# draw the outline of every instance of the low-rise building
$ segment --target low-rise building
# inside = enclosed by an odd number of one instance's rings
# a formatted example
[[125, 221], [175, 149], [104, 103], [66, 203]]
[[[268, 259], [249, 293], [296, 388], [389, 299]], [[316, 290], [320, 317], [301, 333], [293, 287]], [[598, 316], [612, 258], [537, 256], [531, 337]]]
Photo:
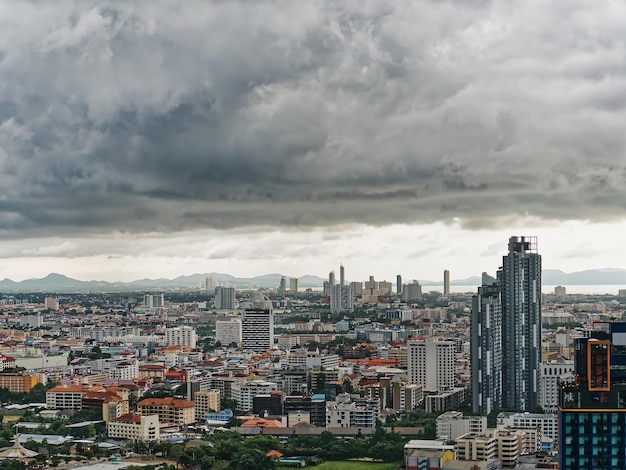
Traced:
[[46, 393], [46, 404], [48, 409], [65, 410], [69, 409], [76, 410], [82, 410], [82, 397], [85, 393], [85, 389], [83, 386], [62, 384], [64, 385], [58, 385], [50, 389]]
[[186, 400], [168, 397], [166, 398], [150, 398], [144, 399], [137, 403], [137, 410], [140, 415], [158, 415], [160, 423], [173, 423], [181, 425], [187, 424], [191, 424], [195, 422], [195, 407], [194, 403]]
[[0, 374], [0, 388], [5, 388], [14, 393], [26, 393], [30, 391], [38, 382], [37, 377], [33, 375], [2, 374]]
[[160, 438], [159, 415], [154, 415], [124, 414], [113, 421], [107, 422], [107, 431], [109, 438], [124, 439], [143, 442], [158, 441]]

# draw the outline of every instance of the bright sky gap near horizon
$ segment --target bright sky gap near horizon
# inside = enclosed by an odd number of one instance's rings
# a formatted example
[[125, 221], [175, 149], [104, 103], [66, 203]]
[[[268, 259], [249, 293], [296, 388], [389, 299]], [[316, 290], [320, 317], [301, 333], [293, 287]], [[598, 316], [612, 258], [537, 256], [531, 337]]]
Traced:
[[95, 2], [90, 0], [51, 2], [5, 0], [0, 7], [0, 277], [21, 280], [57, 272], [77, 279], [128, 280], [220, 271], [242, 277], [276, 272], [296, 277], [311, 273], [323, 277], [343, 263], [348, 279], [439, 279], [447, 268], [454, 280], [497, 271], [511, 235], [537, 235], [544, 268], [574, 271], [597, 268], [626, 268], [626, 135], [623, 131], [626, 103], [626, 37], [623, 32], [626, 3], [577, 0], [566, 2], [472, 0], [323, 1], [308, 3], [273, 0]]

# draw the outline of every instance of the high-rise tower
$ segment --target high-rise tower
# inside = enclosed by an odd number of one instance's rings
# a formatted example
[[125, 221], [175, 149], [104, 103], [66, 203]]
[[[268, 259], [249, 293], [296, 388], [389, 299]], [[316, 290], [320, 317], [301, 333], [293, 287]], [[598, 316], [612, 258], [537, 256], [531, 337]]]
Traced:
[[477, 295], [473, 296], [470, 333], [470, 353], [473, 412], [482, 415], [487, 415], [495, 408], [500, 408], [502, 403], [502, 306], [500, 290], [497, 284], [480, 286]]
[[443, 277], [443, 295], [449, 295], [450, 293], [450, 271], [448, 270], [444, 270]]
[[251, 301], [246, 304], [242, 319], [242, 349], [260, 352], [266, 351], [271, 348], [274, 342], [274, 318], [272, 304], [270, 300], [262, 294], [255, 292]]
[[498, 284], [501, 292], [503, 325], [502, 330], [502, 407], [522, 411], [532, 411], [539, 406], [539, 377], [541, 353], [541, 257], [537, 251], [537, 237], [522, 237], [509, 238], [508, 254], [503, 257], [503, 264], [497, 275]]

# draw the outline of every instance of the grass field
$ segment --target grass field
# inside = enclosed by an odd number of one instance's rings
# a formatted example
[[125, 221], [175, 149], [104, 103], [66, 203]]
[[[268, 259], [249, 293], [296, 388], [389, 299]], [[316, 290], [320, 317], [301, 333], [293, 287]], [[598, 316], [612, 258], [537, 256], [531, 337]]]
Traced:
[[309, 467], [318, 470], [395, 470], [398, 464], [396, 463], [372, 463], [360, 461], [329, 461], [314, 467]]

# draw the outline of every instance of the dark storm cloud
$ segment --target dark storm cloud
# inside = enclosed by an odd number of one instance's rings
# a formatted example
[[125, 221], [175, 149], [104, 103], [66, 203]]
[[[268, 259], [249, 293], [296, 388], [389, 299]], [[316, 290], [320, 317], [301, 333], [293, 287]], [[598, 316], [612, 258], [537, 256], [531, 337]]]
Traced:
[[517, 1], [513, 2], [357, 1], [295, 2], [278, 0], [253, 2], [109, 2], [4, 2], [0, 9], [0, 234], [7, 236], [103, 232], [109, 230], [142, 232], [190, 230], [203, 227], [230, 228], [248, 225], [304, 226], [359, 222], [374, 225], [459, 219], [468, 227], [498, 225], [498, 217], [526, 215], [550, 219], [608, 219], [622, 216], [626, 207], [625, 111], [626, 73], [621, 19], [626, 12], [623, 3]]

